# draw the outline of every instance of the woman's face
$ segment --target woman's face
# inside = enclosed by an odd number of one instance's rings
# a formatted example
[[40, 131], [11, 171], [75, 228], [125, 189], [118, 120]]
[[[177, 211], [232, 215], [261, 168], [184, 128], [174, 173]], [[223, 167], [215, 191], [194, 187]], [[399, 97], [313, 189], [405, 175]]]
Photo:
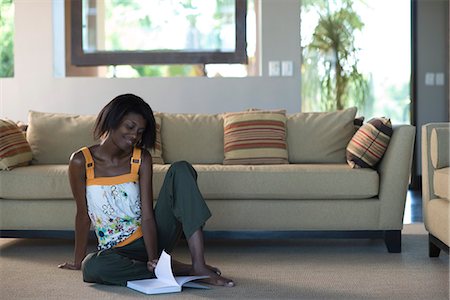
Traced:
[[146, 121], [142, 115], [134, 113], [127, 113], [122, 119], [116, 129], [111, 131], [111, 136], [112, 140], [120, 149], [127, 150], [134, 147], [142, 138], [142, 136], [146, 128]]

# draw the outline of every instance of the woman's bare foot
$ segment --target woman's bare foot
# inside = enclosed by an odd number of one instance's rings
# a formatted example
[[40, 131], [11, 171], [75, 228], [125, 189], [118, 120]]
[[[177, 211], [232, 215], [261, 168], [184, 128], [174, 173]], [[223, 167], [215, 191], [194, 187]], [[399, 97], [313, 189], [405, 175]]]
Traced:
[[207, 268], [214, 272], [218, 275], [219, 275], [220, 277], [221, 273], [220, 269], [217, 268], [209, 265], [206, 265]]
[[[174, 259], [172, 259], [172, 268], [174, 273], [178, 276], [182, 276], [190, 274], [193, 268], [192, 269], [192, 265], [184, 263], [181, 262]], [[221, 273], [220, 269], [217, 268], [209, 265], [206, 265], [207, 268], [212, 271], [218, 275], [221, 275]]]
[[235, 286], [234, 282], [230, 279], [224, 277], [220, 275], [220, 271], [217, 268], [206, 265], [201, 265], [203, 266], [192, 266], [192, 271], [191, 269], [190, 275], [199, 276], [209, 276], [209, 278], [203, 279], [201, 281], [208, 284], [219, 286], [231, 287]]

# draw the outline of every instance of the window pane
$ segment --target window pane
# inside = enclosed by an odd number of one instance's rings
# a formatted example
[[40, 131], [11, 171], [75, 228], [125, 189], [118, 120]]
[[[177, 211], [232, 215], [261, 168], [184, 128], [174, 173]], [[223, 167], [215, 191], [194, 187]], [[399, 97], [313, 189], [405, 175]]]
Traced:
[[[308, 0], [302, 2], [301, 22], [302, 50], [302, 111], [322, 111], [340, 109], [339, 102], [345, 107], [358, 106], [358, 115], [365, 116], [367, 122], [369, 118], [384, 116], [390, 118], [393, 123], [410, 123], [410, 107], [411, 43], [411, 6], [411, 0]], [[339, 28], [346, 28], [342, 31], [335, 30]], [[346, 45], [340, 48], [335, 45]]]
[[83, 0], [83, 48], [84, 52], [107, 51], [152, 51], [156, 50], [189, 51], [210, 51], [233, 52], [236, 46], [235, 23], [235, 0], [117, 0], [101, 1]]
[[0, 77], [14, 77], [14, 56], [13, 52], [14, 38], [14, 5], [12, 0], [0, 0], [0, 66]]
[[70, 64], [77, 67], [88, 66], [104, 66], [98, 76], [115, 77], [142, 77], [203, 76], [214, 77], [218, 76], [235, 77], [253, 76], [259, 74], [256, 46], [257, 41], [256, 32], [257, 17], [254, 0], [140, 0], [72, 0], [70, 6], [71, 24], [70, 22], [71, 33]]

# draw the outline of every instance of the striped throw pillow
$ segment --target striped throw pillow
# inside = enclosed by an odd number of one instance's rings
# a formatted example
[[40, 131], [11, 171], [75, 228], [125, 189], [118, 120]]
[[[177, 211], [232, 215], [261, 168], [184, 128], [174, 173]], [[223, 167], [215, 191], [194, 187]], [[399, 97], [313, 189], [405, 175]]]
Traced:
[[15, 167], [26, 165], [28, 165], [32, 159], [32, 154], [31, 149], [24, 135], [17, 125], [12, 121], [0, 119], [0, 170], [9, 170]]
[[238, 164], [288, 164], [288, 155], [286, 139], [286, 115], [285, 111], [248, 111], [246, 112], [228, 113], [224, 115], [224, 159], [223, 164], [229, 165]]
[[156, 128], [156, 140], [154, 150], [153, 148], [150, 152], [152, 157], [153, 164], [164, 164], [164, 161], [162, 157], [162, 152], [161, 133], [161, 117], [155, 114]]
[[374, 118], [370, 120], [359, 129], [352, 138], [346, 149], [346, 156], [348, 164], [353, 168], [374, 168], [383, 156], [388, 146], [393, 131], [390, 119], [385, 118]]

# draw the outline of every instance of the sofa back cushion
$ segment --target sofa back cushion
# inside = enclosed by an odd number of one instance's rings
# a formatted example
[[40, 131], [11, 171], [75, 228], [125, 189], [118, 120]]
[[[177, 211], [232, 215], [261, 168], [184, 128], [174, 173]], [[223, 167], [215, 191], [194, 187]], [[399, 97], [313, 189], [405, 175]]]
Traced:
[[67, 164], [72, 153], [84, 146], [89, 146], [95, 143], [93, 136], [93, 129], [96, 119], [96, 115], [74, 115], [58, 113], [47, 113], [30, 111], [28, 117], [27, 139], [30, 145], [33, 155], [33, 164]]
[[161, 132], [161, 124], [162, 122], [161, 117], [159, 113], [154, 113], [155, 120], [156, 124], [156, 136], [155, 145], [154, 149], [147, 149], [151, 152], [152, 160], [153, 164], [164, 164], [164, 160], [162, 156]]
[[346, 147], [355, 132], [354, 121], [357, 109], [353, 107], [341, 111], [329, 112], [295, 113], [297, 114], [288, 115], [287, 122], [287, 138], [289, 158], [290, 163], [346, 163]]
[[224, 144], [223, 121], [222, 115], [218, 114], [181, 114], [161, 113], [162, 123], [161, 129], [162, 139], [163, 158], [166, 163], [171, 163], [181, 160], [185, 160], [191, 163], [218, 164], [222, 164], [224, 157]]

